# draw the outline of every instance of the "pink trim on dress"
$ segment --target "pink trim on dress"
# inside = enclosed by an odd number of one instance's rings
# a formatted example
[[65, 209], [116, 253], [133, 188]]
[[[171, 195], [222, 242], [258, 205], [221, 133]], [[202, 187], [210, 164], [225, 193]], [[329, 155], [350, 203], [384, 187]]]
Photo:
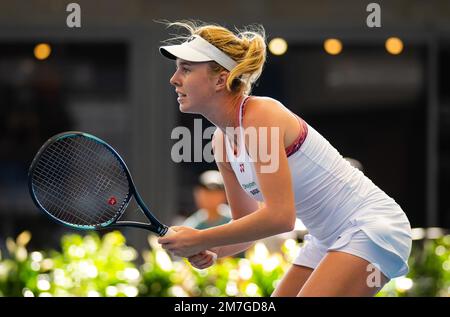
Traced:
[[302, 130], [299, 134], [297, 138], [286, 150], [287, 157], [291, 156], [293, 154], [298, 151], [306, 138], [306, 137], [308, 133], [308, 129], [307, 125], [304, 120], [303, 120], [298, 116], [296, 115], [299, 121], [299, 122], [303, 129]]
[[[300, 124], [302, 127], [302, 129], [299, 134], [295, 141], [289, 146], [285, 149], [287, 157], [291, 156], [292, 155], [299, 150], [301, 146], [306, 138], [308, 133], [308, 129], [307, 125], [304, 120], [303, 120], [297, 115], [296, 114], [297, 119], [298, 119]], [[241, 107], [238, 109], [237, 114], [237, 121], [239, 125], [240, 126], [241, 126], [241, 122], [239, 120], [240, 116], [238, 115], [241, 114], [242, 121], [243, 121], [244, 111], [245, 105], [249, 99], [250, 97], [251, 96], [247, 96], [244, 100]], [[234, 154], [237, 155], [237, 151], [235, 147], [234, 150]]]

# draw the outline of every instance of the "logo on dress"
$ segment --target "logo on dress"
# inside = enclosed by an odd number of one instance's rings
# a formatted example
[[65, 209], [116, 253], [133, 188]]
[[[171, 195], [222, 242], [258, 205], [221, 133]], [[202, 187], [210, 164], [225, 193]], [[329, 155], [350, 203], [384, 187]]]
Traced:
[[240, 172], [243, 173], [245, 172], [244, 168], [244, 164], [242, 163], [239, 164]]

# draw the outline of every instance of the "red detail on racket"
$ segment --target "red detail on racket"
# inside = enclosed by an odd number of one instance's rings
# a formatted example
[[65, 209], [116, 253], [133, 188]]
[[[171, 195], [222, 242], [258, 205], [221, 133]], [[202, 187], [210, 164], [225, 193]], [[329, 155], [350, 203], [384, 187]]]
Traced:
[[110, 199], [109, 197], [108, 204], [112, 206], [116, 204], [117, 202], [116, 198], [115, 197], [111, 197]]

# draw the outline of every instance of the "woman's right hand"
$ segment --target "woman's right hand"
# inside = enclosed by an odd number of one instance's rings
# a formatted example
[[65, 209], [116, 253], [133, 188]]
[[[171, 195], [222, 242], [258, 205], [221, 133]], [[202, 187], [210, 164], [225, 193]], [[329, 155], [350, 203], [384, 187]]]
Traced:
[[209, 267], [213, 265], [217, 259], [217, 255], [209, 250], [206, 250], [187, 258], [191, 265], [196, 268], [199, 269], [204, 269]]

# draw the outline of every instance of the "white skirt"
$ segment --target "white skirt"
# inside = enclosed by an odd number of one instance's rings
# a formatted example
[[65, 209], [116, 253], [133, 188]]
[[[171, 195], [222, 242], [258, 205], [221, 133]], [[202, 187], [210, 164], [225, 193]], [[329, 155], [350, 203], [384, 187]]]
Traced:
[[319, 240], [309, 234], [305, 236], [305, 244], [300, 250], [293, 264], [300, 265], [315, 269], [319, 263], [328, 251], [340, 251], [352, 254], [363, 258], [375, 266], [389, 279], [405, 275], [409, 272], [408, 261], [411, 250], [412, 241], [410, 224], [404, 212], [399, 208], [384, 208], [388, 206], [369, 207], [367, 205], [362, 211], [352, 216], [349, 222], [331, 236], [323, 240]]

